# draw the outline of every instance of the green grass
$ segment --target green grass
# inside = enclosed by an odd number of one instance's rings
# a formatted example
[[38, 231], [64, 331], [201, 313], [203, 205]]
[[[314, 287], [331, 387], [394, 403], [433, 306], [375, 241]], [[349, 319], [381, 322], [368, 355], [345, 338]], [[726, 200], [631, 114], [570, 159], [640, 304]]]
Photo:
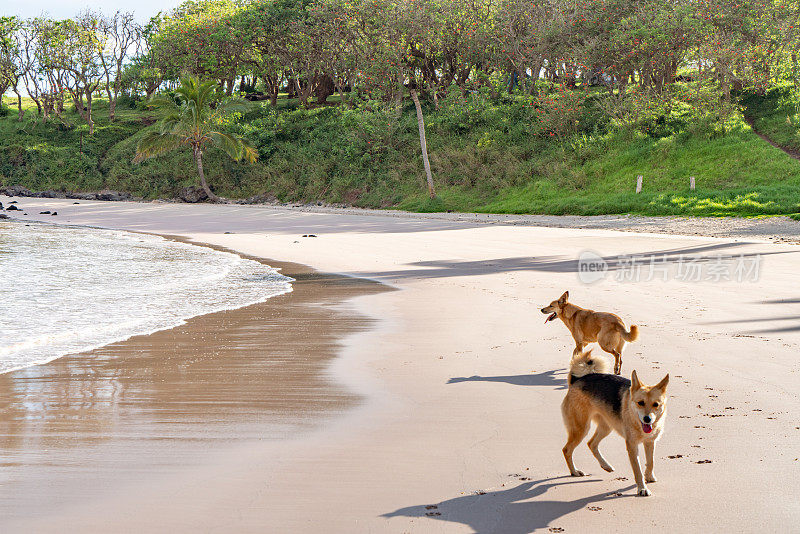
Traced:
[[768, 136], [772, 141], [785, 148], [796, 153], [800, 153], [800, 101], [798, 95], [794, 95], [791, 86], [780, 86], [768, 91], [765, 95], [749, 94], [744, 95], [742, 99], [744, 114], [753, 119], [755, 128], [760, 132]]
[[[407, 104], [398, 120], [392, 110], [370, 105], [356, 110], [332, 106], [307, 110], [281, 97], [277, 112], [263, 101], [231, 125], [234, 130], [250, 139], [259, 148], [260, 160], [254, 165], [232, 162], [213, 150], [206, 154], [205, 168], [216, 193], [233, 199], [259, 195], [289, 202], [321, 201], [368, 207], [422, 211], [462, 211], [591, 215], [625, 213], [648, 215], [716, 216], [758, 216], [800, 213], [800, 163], [756, 136], [741, 118], [728, 121], [725, 130], [681, 119], [660, 126], [659, 135], [613, 130], [589, 105], [576, 135], [560, 140], [533, 133], [530, 107], [523, 100], [443, 102], [440, 110], [425, 108], [428, 144], [438, 199], [427, 198], [414, 106]], [[108, 123], [105, 103], [96, 105], [97, 130], [91, 137], [76, 113], [67, 117], [74, 127], [16, 121], [15, 111], [0, 119], [0, 175], [4, 184], [21, 184], [32, 189], [93, 190], [104, 188], [123, 190], [145, 198], [173, 197], [180, 188], [196, 183], [196, 173], [188, 152], [176, 152], [136, 165], [131, 160], [149, 114], [124, 106], [118, 108], [119, 122]], [[758, 110], [757, 122], [788, 146], [800, 146], [797, 129], [787, 117], [786, 98], [769, 95], [744, 100], [749, 115]], [[644, 175], [644, 191], [635, 194], [636, 175]], [[697, 190], [689, 191], [689, 176], [696, 176]]]

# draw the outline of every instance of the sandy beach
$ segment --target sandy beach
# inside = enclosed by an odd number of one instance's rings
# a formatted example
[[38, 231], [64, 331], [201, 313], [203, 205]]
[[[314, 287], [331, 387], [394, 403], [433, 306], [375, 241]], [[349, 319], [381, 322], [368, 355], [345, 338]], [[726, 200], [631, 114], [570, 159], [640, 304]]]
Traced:
[[[800, 519], [800, 401], [797, 356], [800, 345], [800, 247], [768, 240], [770, 222], [737, 223], [724, 237], [630, 232], [631, 228], [571, 223], [560, 228], [467, 216], [437, 217], [250, 206], [122, 203], [16, 198], [29, 215], [15, 218], [171, 235], [257, 257], [299, 279], [293, 292], [254, 307], [198, 318], [181, 327], [2, 376], [3, 532], [632, 532], [644, 529], [674, 532], [793, 532]], [[650, 384], [671, 373], [668, 430], [656, 449], [656, 482], [651, 498], [637, 498], [622, 439], [612, 435], [601, 446], [616, 472], [604, 473], [584, 445], [575, 454], [576, 465], [590, 476], [570, 478], [561, 453], [565, 438], [559, 407], [565, 392], [565, 367], [574, 344], [561, 323], [544, 323], [540, 308], [568, 289], [575, 304], [616, 313], [641, 329], [640, 340], [626, 347], [623, 375], [634, 369]], [[603, 278], [590, 284], [579, 279], [579, 255], [589, 250], [608, 268]], [[698, 280], [679, 276], [688, 257], [702, 272]], [[800, 223], [781, 220], [782, 241], [791, 241]], [[634, 273], [630, 255], [650, 259]], [[56, 209], [57, 217], [34, 214]]]

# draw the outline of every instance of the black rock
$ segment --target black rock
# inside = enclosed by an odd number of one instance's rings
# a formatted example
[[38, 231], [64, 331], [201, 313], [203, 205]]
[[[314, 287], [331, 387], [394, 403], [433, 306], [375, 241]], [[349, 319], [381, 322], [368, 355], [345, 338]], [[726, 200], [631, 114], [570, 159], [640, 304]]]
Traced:
[[6, 211], [22, 211], [17, 206], [12, 204], [7, 209], [6, 207]]
[[181, 200], [188, 203], [194, 203], [201, 202], [208, 199], [208, 197], [204, 190], [201, 187], [191, 186], [183, 188], [179, 191], [177, 197]]
[[73, 202], [73, 205], [81, 204], [79, 202]]
[[97, 193], [87, 193], [73, 192], [66, 194], [66, 198], [72, 199], [91, 200], [97, 200]]
[[15, 204], [18, 202], [15, 200], [13, 201], [8, 202], [11, 204]]
[[34, 195], [41, 198], [66, 198], [66, 193], [60, 191], [49, 190], [43, 191]]
[[50, 214], [52, 213], [48, 210], [49, 211], [41, 211], [40, 214]]
[[0, 214], [0, 219], [9, 219], [9, 216], [5, 214]]
[[133, 197], [128, 193], [109, 190], [102, 190], [96, 194], [97, 200], [108, 201], [118, 201], [129, 200]]
[[0, 203], [0, 210], [3, 210], [3, 205], [4, 204]]
[[4, 194], [7, 196], [12, 197], [16, 196], [27, 197], [33, 196], [33, 193], [28, 189], [22, 186], [18, 185], [10, 185], [12, 186], [0, 187], [0, 194]]
[[50, 214], [53, 216], [57, 215], [57, 212], [55, 211]]

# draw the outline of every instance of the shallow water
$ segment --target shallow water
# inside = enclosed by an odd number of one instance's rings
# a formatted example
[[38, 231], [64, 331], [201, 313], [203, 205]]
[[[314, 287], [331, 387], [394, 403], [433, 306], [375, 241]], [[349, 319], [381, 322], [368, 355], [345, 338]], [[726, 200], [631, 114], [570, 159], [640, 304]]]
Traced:
[[263, 264], [234, 254], [169, 240], [156, 236], [90, 228], [0, 222], [0, 279], [3, 288], [0, 300], [0, 373], [44, 363], [66, 355], [85, 351], [134, 336], [174, 327], [195, 316], [247, 306], [290, 291], [292, 279]]

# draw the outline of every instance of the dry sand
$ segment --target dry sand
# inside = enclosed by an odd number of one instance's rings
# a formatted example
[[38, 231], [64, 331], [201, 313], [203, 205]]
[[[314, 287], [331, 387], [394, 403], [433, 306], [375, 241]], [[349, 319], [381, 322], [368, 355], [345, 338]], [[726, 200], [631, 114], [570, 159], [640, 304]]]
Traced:
[[[178, 235], [245, 253], [313, 266], [316, 270], [378, 280], [401, 290], [355, 296], [344, 309], [374, 318], [372, 328], [348, 335], [325, 374], [339, 385], [330, 390], [362, 400], [282, 439], [234, 439], [198, 461], [136, 473], [137, 484], [129, 484], [131, 465], [121, 464], [119, 484], [73, 447], [73, 485], [88, 486], [95, 477], [103, 478], [104, 493], [59, 507], [43, 505], [6, 523], [5, 532], [499, 532], [631, 532], [645, 529], [674, 532], [792, 532], [800, 519], [800, 415], [798, 356], [800, 341], [800, 247], [754, 240], [625, 233], [602, 229], [546, 228], [475, 220], [293, 210], [262, 207], [85, 202], [17, 198], [33, 219]], [[539, 308], [568, 289], [578, 305], [613, 311], [640, 327], [641, 339], [627, 348], [622, 372], [636, 370], [647, 383], [671, 373], [668, 430], [655, 451], [658, 482], [651, 485], [654, 497], [636, 498], [622, 439], [612, 435], [601, 446], [617, 472], [603, 473], [585, 446], [576, 451], [576, 465], [591, 476], [568, 478], [560, 450], [565, 439], [559, 408], [564, 392], [564, 369], [572, 348], [570, 336], [561, 323], [545, 323]], [[59, 402], [70, 415], [57, 423], [95, 440], [97, 455], [124, 439], [127, 424], [139, 429], [143, 455], [154, 441], [144, 421], [158, 417], [123, 406], [108, 407], [125, 412], [126, 425], [91, 425], [93, 407], [82, 395], [110, 384], [71, 387], [75, 381], [62, 378]], [[704, 256], [704, 277], [728, 258], [760, 259], [758, 281], [675, 280], [680, 254]], [[70, 457], [70, 444], [49, 445], [46, 425], [34, 422], [4, 428], [4, 453], [12, 464], [14, 451], [59, 449], [59, 457]], [[649, 278], [646, 265], [638, 282], [624, 279], [627, 254], [659, 254], [672, 270], [667, 281]], [[589, 248], [604, 258], [610, 268], [604, 280], [587, 286], [577, 279], [577, 256]], [[15, 472], [46, 485], [47, 465], [21, 464]], [[189, 433], [213, 431], [229, 419], [224, 411], [211, 423], [198, 418]], [[44, 365], [40, 375], [60, 375], [73, 369], [70, 358]], [[181, 398], [180, 376], [160, 389], [162, 403]], [[3, 391], [24, 391], [25, 376], [4, 376]], [[241, 411], [259, 404], [257, 389], [245, 386]], [[35, 404], [39, 386], [28, 386], [26, 401]], [[110, 360], [132, 359], [132, 354], [107, 354]], [[32, 215], [55, 208], [57, 217]], [[4, 500], [15, 487], [3, 482]], [[297, 341], [312, 344], [315, 331]], [[243, 372], [257, 382], [268, 376]], [[152, 360], [140, 369], [163, 365]]]

